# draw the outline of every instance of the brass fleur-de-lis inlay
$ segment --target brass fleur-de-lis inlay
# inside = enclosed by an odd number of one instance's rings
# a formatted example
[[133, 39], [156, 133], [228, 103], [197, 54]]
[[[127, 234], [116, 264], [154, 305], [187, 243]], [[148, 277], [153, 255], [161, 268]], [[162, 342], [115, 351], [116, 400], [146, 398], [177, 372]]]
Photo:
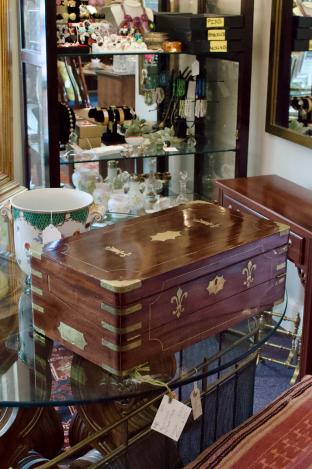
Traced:
[[176, 303], [176, 308], [173, 312], [172, 310], [172, 314], [177, 316], [177, 318], [180, 318], [181, 315], [184, 311], [183, 301], [187, 298], [188, 294], [188, 292], [183, 292], [183, 291], [180, 287], [177, 291], [177, 294], [171, 298], [171, 303]]
[[249, 261], [246, 267], [242, 270], [242, 274], [243, 276], [246, 275], [246, 280], [244, 281], [244, 285], [246, 285], [248, 289], [250, 287], [254, 280], [253, 274], [256, 269], [256, 264], [253, 264], [252, 261]]
[[210, 295], [214, 294], [215, 295], [220, 292], [224, 288], [225, 280], [223, 276], [216, 276], [214, 279], [209, 282], [207, 289]]

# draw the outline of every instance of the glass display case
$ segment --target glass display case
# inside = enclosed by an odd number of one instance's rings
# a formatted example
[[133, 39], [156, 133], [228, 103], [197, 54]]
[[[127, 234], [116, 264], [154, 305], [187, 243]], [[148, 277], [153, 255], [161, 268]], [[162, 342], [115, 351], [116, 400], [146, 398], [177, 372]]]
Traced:
[[[216, 15], [233, 15], [240, 18], [241, 26], [237, 29], [217, 29], [229, 35], [229, 40], [219, 42], [212, 48], [213, 41], [201, 40], [205, 47], [191, 48], [192, 41], [183, 42], [182, 51], [160, 49], [127, 51], [125, 56], [90, 46], [90, 37], [98, 32], [89, 33], [88, 47], [81, 43], [78, 47], [64, 47], [64, 34], [60, 31], [65, 24], [61, 7], [52, 1], [21, 1], [22, 34], [21, 38], [24, 92], [24, 116], [26, 127], [25, 155], [28, 177], [27, 183], [29, 188], [72, 186], [72, 175], [76, 168], [83, 166], [96, 171], [105, 179], [107, 175], [107, 161], [119, 159], [119, 167], [130, 174], [143, 175], [150, 172], [148, 159], [156, 157], [156, 173], [170, 173], [169, 194], [178, 195], [180, 171], [186, 171], [188, 176], [187, 187], [189, 198], [198, 197], [212, 199], [211, 180], [224, 177], [245, 176], [247, 171], [248, 136], [252, 41], [253, 1], [175, 2], [145, 2], [146, 11], [170, 12]], [[60, 126], [57, 101], [65, 102], [75, 113], [75, 117], [90, 117], [80, 111], [87, 108], [104, 108], [101, 104], [103, 89], [111, 100], [111, 106], [127, 106], [130, 78], [134, 73], [132, 100], [134, 99], [136, 116], [152, 124], [144, 143], [131, 149], [125, 141], [119, 121], [118, 130], [121, 146], [108, 152], [107, 143], [102, 137], [102, 153], [96, 148], [86, 148], [82, 151], [74, 146], [60, 148]], [[185, 72], [190, 78], [192, 67], [198, 67], [203, 89], [196, 89], [196, 101], [202, 95], [205, 109], [200, 109], [186, 129], [178, 121], [185, 114], [179, 114], [179, 100], [173, 95], [173, 87], [179, 74]], [[144, 83], [144, 74], [150, 75], [152, 69], [149, 65], [144, 71], [144, 64], [157, 56], [153, 70], [158, 70], [159, 87], [163, 102], [155, 102], [150, 79]], [[175, 140], [169, 139], [169, 149], [154, 142], [154, 133], [162, 130], [164, 121], [167, 128], [173, 125], [175, 137], [182, 131], [182, 138]], [[118, 68], [116, 60], [121, 58], [122, 66], [131, 56], [126, 77]], [[86, 31], [77, 32], [76, 41], [85, 42]], [[102, 12], [98, 11], [99, 19], [91, 20], [104, 22]], [[120, 73], [112, 73], [113, 66]], [[163, 145], [166, 141], [166, 134], [162, 138]], [[110, 17], [104, 7], [106, 19]], [[78, 14], [68, 10], [68, 15]]]

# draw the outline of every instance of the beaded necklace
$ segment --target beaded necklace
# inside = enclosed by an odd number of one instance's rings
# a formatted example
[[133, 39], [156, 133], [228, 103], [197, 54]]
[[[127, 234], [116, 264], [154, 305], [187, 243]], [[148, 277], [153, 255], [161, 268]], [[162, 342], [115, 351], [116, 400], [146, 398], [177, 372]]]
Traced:
[[120, 5], [124, 15], [124, 18], [119, 27], [121, 30], [125, 29], [130, 30], [132, 29], [137, 30], [142, 33], [142, 32], [149, 31], [153, 28], [153, 24], [149, 19], [147, 15], [145, 7], [142, 4], [141, 6], [143, 13], [139, 16], [137, 16], [133, 18], [129, 15], [126, 12], [125, 7], [123, 1]]

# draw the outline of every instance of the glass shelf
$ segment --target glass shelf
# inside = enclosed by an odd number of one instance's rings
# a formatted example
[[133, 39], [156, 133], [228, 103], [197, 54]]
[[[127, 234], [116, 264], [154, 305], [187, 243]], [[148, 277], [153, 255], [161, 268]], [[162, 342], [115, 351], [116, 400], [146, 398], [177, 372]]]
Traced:
[[101, 57], [119, 55], [157, 55], [161, 56], [178, 55], [196, 55], [221, 58], [233, 57], [235, 55], [240, 54], [240, 52], [220, 52], [216, 53], [203, 50], [194, 52], [194, 51], [171, 52], [159, 51], [155, 50], [137, 51], [132, 51], [124, 52], [120, 51], [116, 52], [111, 51], [103, 52], [85, 52], [79, 49], [75, 50], [68, 48], [71, 50], [66, 50], [67, 48], [62, 49], [58, 48], [57, 51], [57, 56], [60, 57], [74, 56], [93, 57]]
[[[69, 155], [68, 159], [63, 157], [65, 156], [60, 155], [60, 165], [68, 165], [78, 163], [84, 163], [114, 160], [123, 160], [127, 161], [135, 159], [140, 159], [170, 156], [170, 157], [179, 156], [184, 156], [193, 155], [198, 156], [213, 153], [236, 152], [235, 148], [229, 144], [220, 143], [222, 144], [215, 143], [213, 144], [208, 143], [202, 144], [197, 144], [193, 147], [188, 147], [186, 143], [179, 144], [181, 145], [176, 145], [177, 151], [170, 151], [170, 152], [162, 150], [155, 151], [151, 151], [144, 155], [137, 155], [129, 157], [125, 157], [120, 154], [120, 152], [100, 155], [92, 154], [92, 149], [75, 156]], [[110, 147], [102, 147], [106, 149]]]

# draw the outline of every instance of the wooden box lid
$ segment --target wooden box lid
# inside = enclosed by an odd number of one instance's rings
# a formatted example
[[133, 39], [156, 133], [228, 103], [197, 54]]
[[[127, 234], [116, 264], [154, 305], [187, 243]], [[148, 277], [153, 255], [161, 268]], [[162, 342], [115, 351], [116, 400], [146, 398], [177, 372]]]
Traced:
[[167, 288], [193, 279], [266, 251], [287, 244], [289, 227], [249, 215], [234, 212], [211, 203], [197, 201], [160, 212], [138, 218], [62, 240], [45, 247], [40, 258], [41, 270], [59, 276], [61, 267], [63, 281], [82, 286], [90, 291], [100, 295], [110, 303], [123, 304], [148, 296], [163, 290], [164, 280]]

